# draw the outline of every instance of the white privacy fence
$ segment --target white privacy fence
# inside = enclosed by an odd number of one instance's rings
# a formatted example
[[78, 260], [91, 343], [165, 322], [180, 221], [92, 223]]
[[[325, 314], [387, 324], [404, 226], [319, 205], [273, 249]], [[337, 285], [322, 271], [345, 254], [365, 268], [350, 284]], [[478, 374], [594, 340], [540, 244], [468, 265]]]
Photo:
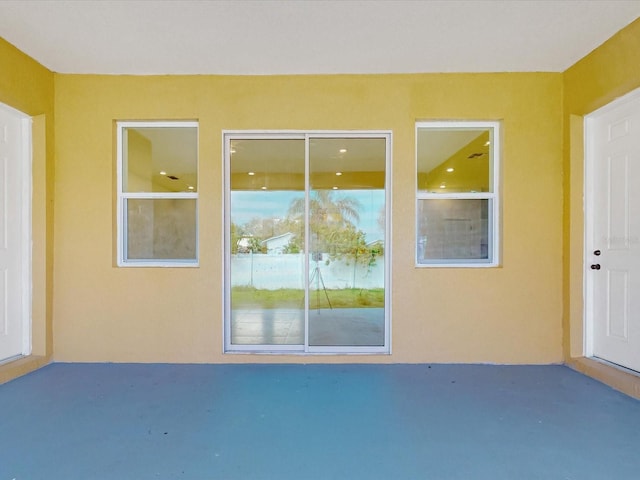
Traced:
[[[304, 289], [304, 266], [305, 258], [304, 254], [260, 254], [248, 253], [231, 255], [231, 286], [250, 286], [260, 289], [273, 290], [283, 288]], [[322, 280], [326, 289], [363, 288], [367, 289], [376, 288], [384, 288], [384, 256], [377, 257], [373, 266], [365, 265], [352, 259], [332, 260], [327, 264], [328, 254], [323, 254], [323, 259], [317, 262], [310, 260], [310, 270], [311, 288], [316, 288], [316, 281]], [[323, 288], [320, 282], [318, 288]]]

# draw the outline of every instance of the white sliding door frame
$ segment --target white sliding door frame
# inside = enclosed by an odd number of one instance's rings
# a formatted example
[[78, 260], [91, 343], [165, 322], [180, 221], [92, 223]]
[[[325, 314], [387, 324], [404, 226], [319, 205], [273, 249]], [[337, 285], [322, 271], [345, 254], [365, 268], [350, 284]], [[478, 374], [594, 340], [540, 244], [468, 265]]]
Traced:
[[[223, 352], [228, 353], [297, 354], [303, 355], [360, 354], [391, 354], [391, 348], [391, 180], [391, 168], [392, 136], [390, 131], [239, 131], [222, 132], [224, 167], [223, 183], [224, 201], [223, 211], [224, 225], [223, 239], [224, 243], [223, 256], [224, 273], [223, 292]], [[384, 279], [385, 285], [384, 300], [385, 304], [384, 339], [384, 346], [309, 346], [309, 335], [310, 243], [309, 221], [305, 222], [305, 239], [304, 243], [305, 257], [305, 272], [304, 345], [231, 345], [231, 271], [230, 267], [231, 243], [231, 220], [230, 216], [231, 184], [231, 140], [305, 140], [305, 218], [309, 218], [310, 190], [310, 140], [323, 138], [385, 138], [385, 215], [386, 219], [384, 253]]]

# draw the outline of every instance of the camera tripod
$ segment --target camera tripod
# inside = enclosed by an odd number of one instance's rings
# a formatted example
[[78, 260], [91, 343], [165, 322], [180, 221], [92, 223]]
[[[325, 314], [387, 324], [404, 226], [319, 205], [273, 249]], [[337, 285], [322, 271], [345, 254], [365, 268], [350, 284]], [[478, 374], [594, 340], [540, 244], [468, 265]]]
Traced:
[[315, 279], [316, 285], [316, 301], [318, 313], [320, 313], [320, 304], [319, 295], [320, 285], [321, 283], [326, 298], [329, 305], [330, 309], [332, 309], [332, 307], [325, 284], [323, 279], [322, 274], [317, 261], [309, 281], [310, 286]]

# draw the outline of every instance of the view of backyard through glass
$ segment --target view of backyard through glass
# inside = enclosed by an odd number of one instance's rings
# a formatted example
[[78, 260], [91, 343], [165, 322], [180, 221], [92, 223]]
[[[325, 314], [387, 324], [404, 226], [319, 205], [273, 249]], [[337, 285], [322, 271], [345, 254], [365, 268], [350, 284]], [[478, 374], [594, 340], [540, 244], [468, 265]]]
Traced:
[[[231, 345], [385, 346], [385, 194], [386, 138], [305, 138], [299, 139], [238, 139], [231, 142], [229, 210], [231, 333]], [[308, 311], [308, 333], [305, 332], [305, 310]], [[305, 160], [305, 144], [308, 140], [308, 156]]]

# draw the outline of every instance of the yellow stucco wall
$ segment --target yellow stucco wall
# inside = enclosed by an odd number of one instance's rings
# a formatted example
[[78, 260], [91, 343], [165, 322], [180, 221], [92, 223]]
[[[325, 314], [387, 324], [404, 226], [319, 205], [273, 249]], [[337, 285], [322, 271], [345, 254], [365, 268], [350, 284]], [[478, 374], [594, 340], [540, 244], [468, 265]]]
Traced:
[[51, 72], [4, 40], [0, 37], [0, 103], [8, 105], [33, 117], [33, 156], [32, 174], [33, 180], [32, 215], [32, 232], [33, 240], [32, 261], [33, 265], [32, 342], [34, 355], [45, 356], [51, 355], [53, 347], [52, 322], [53, 288], [52, 284], [53, 272], [53, 234], [54, 146], [53, 112], [54, 106], [54, 77]]
[[640, 87], [640, 18], [619, 32], [598, 48], [582, 59], [564, 73], [564, 148], [563, 165], [566, 173], [563, 180], [564, 200], [563, 215], [564, 219], [563, 238], [564, 249], [563, 286], [564, 308], [563, 312], [564, 350], [566, 358], [583, 356], [583, 287], [584, 215], [583, 211], [584, 181], [584, 141], [583, 128], [584, 116], [625, 94]]
[[[0, 38], [0, 101], [34, 117], [33, 284], [34, 353], [66, 361], [221, 362], [303, 361], [548, 363], [582, 355], [583, 212], [583, 116], [640, 86], [640, 20], [635, 21], [563, 74], [464, 74], [242, 77], [130, 77], [56, 75]], [[221, 129], [389, 129], [393, 131], [393, 352], [392, 356], [337, 357], [303, 357], [222, 355], [222, 178]], [[415, 200], [414, 121], [426, 119], [478, 119], [503, 121], [502, 207], [502, 267], [494, 269], [416, 269], [413, 264]], [[196, 269], [119, 269], [115, 267], [115, 174], [114, 121], [118, 119], [198, 119], [200, 123], [200, 224], [201, 266]], [[56, 200], [54, 239], [54, 196]]]
[[[460, 362], [549, 363], [562, 360], [562, 74], [547, 73], [510, 74], [351, 75], [337, 76], [191, 76], [155, 77], [55, 75], [56, 173], [55, 260], [55, 359], [61, 361], [168, 362]], [[222, 337], [222, 129], [372, 129], [393, 131], [392, 356], [323, 356], [319, 357], [222, 355]], [[502, 196], [502, 267], [489, 269], [418, 269], [414, 267], [415, 229], [415, 120], [446, 119], [502, 120], [503, 124]], [[197, 119], [200, 123], [199, 190], [200, 268], [118, 268], [114, 266], [115, 155], [114, 148], [114, 121], [133, 119]]]

